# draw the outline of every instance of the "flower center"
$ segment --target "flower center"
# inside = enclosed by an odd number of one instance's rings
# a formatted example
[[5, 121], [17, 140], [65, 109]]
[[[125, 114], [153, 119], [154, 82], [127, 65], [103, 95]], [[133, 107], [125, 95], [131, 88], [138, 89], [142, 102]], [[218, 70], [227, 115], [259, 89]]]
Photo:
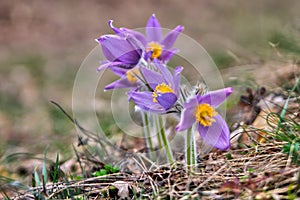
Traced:
[[135, 69], [129, 70], [126, 72], [126, 76], [129, 82], [134, 83], [138, 82], [137, 81], [137, 77], [136, 77], [139, 72], [137, 68], [133, 68]]
[[200, 104], [195, 108], [194, 115], [196, 119], [197, 123], [198, 122], [205, 127], [207, 126], [211, 126], [211, 123], [216, 121], [215, 120], [213, 117], [214, 116], [218, 114], [215, 110], [216, 109], [212, 108], [209, 104], [203, 103], [205, 104]]
[[157, 85], [153, 93], [152, 92], [153, 102], [155, 102], [156, 104], [157, 100], [156, 97], [157, 99], [159, 92], [160, 94], [169, 93], [175, 93], [172, 88], [168, 85], [164, 83]]
[[162, 45], [158, 44], [160, 43], [154, 42], [150, 42], [148, 45], [148, 47], [146, 51], [149, 52], [149, 51], [153, 52], [151, 54], [151, 59], [153, 59], [157, 58], [161, 55], [162, 51]]

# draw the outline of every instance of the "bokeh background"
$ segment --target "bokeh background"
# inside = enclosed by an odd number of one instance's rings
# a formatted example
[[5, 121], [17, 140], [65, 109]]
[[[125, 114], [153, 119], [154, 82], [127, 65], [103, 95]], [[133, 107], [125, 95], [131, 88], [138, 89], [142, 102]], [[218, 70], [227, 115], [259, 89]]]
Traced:
[[[136, 0], [121, 1], [101, 0], [80, 1], [78, 0], [50, 1], [28, 0], [22, 1], [13, 0], [9, 1], [0, 1], [0, 156], [14, 152], [30, 152], [40, 154], [45, 150], [46, 146], [50, 146], [49, 152], [55, 153], [59, 152], [67, 157], [72, 155], [71, 143], [77, 142], [75, 128], [62, 113], [49, 102], [54, 100], [64, 107], [67, 111], [71, 112], [72, 102], [72, 90], [76, 74], [82, 61], [97, 44], [94, 39], [104, 34], [112, 33], [107, 24], [108, 20], [113, 19], [116, 27], [123, 26], [130, 28], [137, 28], [144, 27], [151, 14], [155, 13], [160, 22], [162, 27], [171, 29], [180, 24], [185, 26], [184, 33], [193, 38], [207, 50], [225, 77], [229, 77], [234, 73], [235, 79], [224, 79], [226, 84], [233, 84], [237, 86], [245, 84], [245, 70], [250, 71], [255, 75], [256, 70], [261, 70], [264, 66], [277, 65], [283, 72], [288, 64], [295, 64], [299, 70], [298, 60], [300, 53], [300, 1], [296, 0], [276, 1], [277, 0], [229, 1], [189, 0], [185, 1], [177, 0], [140, 1]], [[267, 67], [264, 74], [259, 73], [261, 78], [268, 77], [269, 72]], [[250, 77], [255, 86], [255, 78]]]

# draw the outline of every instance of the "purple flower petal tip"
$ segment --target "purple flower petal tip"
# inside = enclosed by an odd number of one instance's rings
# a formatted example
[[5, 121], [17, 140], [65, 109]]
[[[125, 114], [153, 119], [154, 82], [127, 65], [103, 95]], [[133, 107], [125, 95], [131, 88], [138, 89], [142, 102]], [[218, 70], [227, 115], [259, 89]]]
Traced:
[[108, 24], [112, 29], [113, 26], [112, 22], [113, 24], [113, 20], [109, 20], [108, 23]]
[[96, 38], [95, 41], [100, 44], [100, 40], [102, 40], [100, 38]]
[[181, 66], [177, 66], [174, 71], [177, 73], [181, 73], [182, 72], [184, 68]]
[[229, 88], [226, 88], [227, 95], [229, 95], [233, 92], [233, 88], [231, 87], [227, 87]]
[[197, 96], [198, 103], [207, 103], [216, 108], [217, 107], [226, 100], [226, 99], [233, 91], [232, 87], [228, 87], [226, 88], [213, 91], [210, 92], [202, 96], [200, 95]]
[[155, 14], [153, 13], [150, 18], [149, 20], [158, 21]]
[[104, 35], [96, 39], [97, 42], [101, 44], [101, 43], [105, 41], [110, 37], [108, 35]]
[[180, 25], [179, 25], [174, 29], [178, 32], [182, 32], [184, 30], [184, 26]]

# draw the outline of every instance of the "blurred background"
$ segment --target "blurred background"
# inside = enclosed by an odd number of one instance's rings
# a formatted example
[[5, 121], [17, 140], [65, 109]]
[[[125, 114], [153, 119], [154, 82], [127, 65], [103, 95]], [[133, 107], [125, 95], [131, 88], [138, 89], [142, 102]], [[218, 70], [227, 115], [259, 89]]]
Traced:
[[[226, 1], [190, 0], [186, 1], [174, 0], [140, 1], [136, 0], [120, 1], [99, 0], [83, 1], [50, 1], [29, 0], [21, 1], [13, 0], [11, 1], [0, 1], [0, 156], [8, 153], [19, 152], [43, 153], [47, 145], [51, 146], [49, 152], [62, 154], [67, 157], [72, 154], [71, 144], [77, 141], [75, 128], [62, 113], [49, 102], [54, 100], [64, 107], [67, 111], [71, 113], [72, 99], [72, 90], [75, 77], [82, 61], [97, 44], [94, 39], [104, 34], [112, 33], [107, 24], [108, 20], [113, 19], [115, 26], [120, 27], [137, 28], [144, 27], [151, 14], [155, 13], [160, 22], [162, 27], [171, 29], [180, 24], [185, 26], [184, 33], [194, 39], [206, 49], [220, 69], [226, 84], [241, 88], [248, 84], [245, 80], [245, 71], [249, 71], [255, 77], [248, 77], [254, 84], [261, 84], [265, 78], [269, 77], [270, 67], [277, 66], [278, 73], [285, 71], [287, 66], [293, 65], [295, 69], [299, 69], [298, 61], [300, 53], [300, 1], [296, 0], [277, 1], [269, 0], [237, 1], [239, 0]], [[260, 79], [256, 80], [255, 75], [257, 71]], [[265, 73], [261, 73], [263, 68]]]

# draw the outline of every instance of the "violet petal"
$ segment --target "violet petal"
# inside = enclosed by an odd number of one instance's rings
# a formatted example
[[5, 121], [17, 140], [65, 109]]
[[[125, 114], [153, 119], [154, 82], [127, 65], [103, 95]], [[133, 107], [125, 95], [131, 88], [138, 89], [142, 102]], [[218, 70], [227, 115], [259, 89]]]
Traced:
[[131, 34], [139, 41], [140, 41], [144, 48], [145, 46], [146, 48], [147, 42], [147, 41], [144, 35], [141, 33], [140, 32], [125, 28], [120, 28], [121, 31]]
[[205, 143], [206, 143], [216, 148], [221, 150], [225, 150], [229, 148], [230, 146], [230, 132], [228, 127], [226, 123], [222, 117], [219, 114], [214, 117], [214, 118], [216, 121], [217, 122], [213, 122], [211, 126], [209, 126], [205, 127], [200, 124], [198, 126], [198, 130]]
[[168, 110], [175, 104], [177, 100], [177, 96], [174, 93], [170, 92], [168, 93], [158, 94], [157, 98], [156, 99], [161, 106], [167, 111]]
[[166, 49], [170, 49], [174, 44], [179, 34], [183, 31], [184, 27], [179, 25], [180, 26], [178, 26], [166, 35], [166, 36], [161, 43]]
[[172, 88], [174, 87], [174, 83], [173, 76], [169, 70], [166, 65], [161, 64], [158, 60], [155, 59], [154, 61], [155, 65], [161, 73], [165, 83], [168, 84]]
[[228, 96], [233, 92], [233, 89], [230, 87], [229, 87], [222, 89], [213, 91], [206, 94], [202, 96], [199, 95], [198, 98], [198, 103], [206, 103], [216, 108], [217, 107], [224, 101], [225, 101]]
[[146, 34], [148, 42], [154, 41], [159, 42], [161, 41], [162, 35], [162, 30], [160, 25], [157, 19], [154, 14], [149, 18], [149, 19], [146, 26]]
[[109, 84], [110, 85], [105, 86], [104, 90], [107, 91], [105, 90], [109, 90], [121, 88], [125, 88], [136, 87], [137, 85], [137, 83], [135, 83], [129, 82], [127, 78], [125, 77], [121, 78], [119, 80], [115, 81], [114, 82]]
[[180, 85], [180, 75], [183, 69], [183, 67], [179, 66], [177, 66], [174, 70], [174, 90], [177, 95], [179, 95]]
[[99, 71], [109, 68], [109, 69], [114, 67], [118, 68], [122, 68], [127, 70], [129, 70], [125, 68], [126, 66], [121, 62], [107, 62], [101, 65], [97, 68], [97, 71]]
[[123, 31], [118, 28], [115, 28], [113, 25], [113, 20], [109, 20], [108, 23], [108, 24], [113, 31], [117, 34], [121, 34]]
[[164, 113], [165, 111], [159, 103], [155, 102], [153, 102], [152, 93], [153, 92], [133, 92], [127, 93], [129, 97], [129, 99], [134, 101], [137, 106], [144, 110], [157, 113]]
[[107, 69], [109, 69], [115, 74], [120, 77], [124, 76], [129, 69], [123, 68], [117, 65], [112, 65], [114, 66], [111, 66]]
[[169, 61], [173, 56], [175, 54], [179, 51], [178, 49], [174, 49], [170, 50], [171, 49], [165, 50], [165, 48], [160, 56], [160, 60], [162, 60], [164, 62]]
[[161, 84], [163, 82], [163, 78], [162, 75], [152, 70], [150, 70], [144, 67], [141, 67], [140, 69], [142, 74], [146, 81], [150, 86], [154, 86], [154, 88], [152, 87], [153, 90], [155, 90], [156, 85]]
[[179, 124], [177, 125], [175, 130], [178, 131], [182, 131], [187, 129], [191, 127], [195, 121], [194, 111], [195, 109], [194, 107], [190, 107], [188, 108], [184, 108], [184, 110], [182, 111]]

